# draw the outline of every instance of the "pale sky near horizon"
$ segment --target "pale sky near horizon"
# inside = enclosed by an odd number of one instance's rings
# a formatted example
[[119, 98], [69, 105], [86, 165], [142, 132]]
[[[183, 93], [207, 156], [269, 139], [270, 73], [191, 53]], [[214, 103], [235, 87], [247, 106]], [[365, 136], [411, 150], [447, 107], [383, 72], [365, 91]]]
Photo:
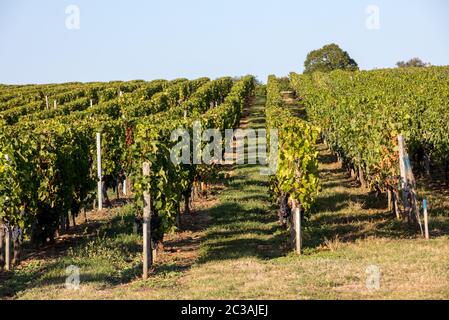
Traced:
[[[307, 52], [333, 42], [337, 43], [353, 57], [362, 69], [393, 67], [397, 61], [418, 57], [435, 65], [449, 65], [449, 0], [326, 0], [304, 1], [296, 0], [158, 0], [143, 1], [69, 0], [0, 0], [0, 83], [13, 84], [36, 83], [56, 83], [72, 81], [109, 81], [113, 80], [193, 78], [201, 77], [238, 76], [252, 73], [264, 82], [269, 74], [286, 75], [291, 71], [302, 72]], [[79, 8], [79, 29], [68, 29], [66, 8], [71, 4]], [[373, 14], [366, 9], [374, 4], [379, 10], [379, 29], [368, 29], [367, 21]]]

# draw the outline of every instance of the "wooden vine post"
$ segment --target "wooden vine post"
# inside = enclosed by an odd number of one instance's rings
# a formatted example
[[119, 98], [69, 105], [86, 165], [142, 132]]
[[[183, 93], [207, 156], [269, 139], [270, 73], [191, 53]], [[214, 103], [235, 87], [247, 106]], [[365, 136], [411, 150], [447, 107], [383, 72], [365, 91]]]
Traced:
[[404, 139], [402, 135], [398, 135], [398, 140], [399, 150], [400, 164], [401, 186], [402, 196], [405, 207], [408, 209], [410, 205], [408, 200], [409, 196], [409, 190], [408, 185], [407, 172], [405, 164], [406, 163], [405, 158], [406, 156]]
[[[292, 226], [294, 229], [294, 242], [293, 240], [295, 252], [299, 255], [301, 255], [302, 247], [302, 237], [301, 214], [301, 204], [298, 199], [293, 199], [292, 204], [292, 215], [293, 221]], [[295, 159], [295, 179], [299, 181], [301, 178], [300, 169], [300, 164], [298, 159]]]
[[124, 196], [127, 196], [127, 179], [125, 179], [127, 178], [123, 179], [122, 192]]
[[415, 185], [416, 185], [415, 179], [413, 174], [409, 157], [405, 147], [404, 137], [399, 134], [398, 139], [400, 161], [401, 183], [402, 196], [404, 205], [410, 222], [416, 219], [416, 221], [419, 225], [422, 236], [424, 233], [419, 212], [418, 203], [416, 195]]
[[7, 225], [5, 225], [5, 270], [7, 271], [11, 270], [11, 231], [9, 226]]
[[295, 230], [295, 236], [296, 242], [295, 240], [296, 247], [295, 245], [296, 253], [301, 256], [302, 246], [302, 238], [301, 219], [301, 210], [299, 205], [296, 205], [294, 212]]
[[46, 108], [48, 111], [49, 107], [49, 102], [47, 94], [45, 97], [46, 104]]
[[425, 198], [423, 201], [423, 208], [424, 222], [425, 236], [426, 240], [429, 240], [430, 238], [429, 233], [428, 218], [428, 214], [427, 201]]
[[21, 248], [20, 244], [21, 232], [20, 228], [17, 226], [16, 226], [12, 229], [11, 234], [12, 232], [12, 244], [14, 253], [13, 256], [12, 265], [15, 266], [19, 264], [20, 260]]
[[97, 141], [97, 167], [98, 181], [97, 185], [98, 201], [98, 210], [102, 210], [103, 208], [103, 204], [102, 183], [102, 165], [101, 160], [102, 162], [101, 155], [101, 133], [97, 133], [97, 137], [96, 135]]
[[301, 214], [301, 207], [298, 202], [297, 200], [292, 200], [292, 204], [291, 225], [291, 244], [294, 251], [299, 255], [301, 255], [302, 251], [302, 237]]
[[5, 261], [4, 252], [4, 242], [5, 230], [4, 226], [1, 221], [0, 223], [0, 269], [1, 271], [4, 266]]
[[[152, 250], [151, 245], [151, 198], [149, 190], [144, 190], [143, 195], [144, 200], [143, 219], [143, 279], [148, 279], [149, 269], [153, 262]], [[146, 161], [143, 165], [143, 173], [144, 177], [148, 177], [150, 174], [150, 164]]]

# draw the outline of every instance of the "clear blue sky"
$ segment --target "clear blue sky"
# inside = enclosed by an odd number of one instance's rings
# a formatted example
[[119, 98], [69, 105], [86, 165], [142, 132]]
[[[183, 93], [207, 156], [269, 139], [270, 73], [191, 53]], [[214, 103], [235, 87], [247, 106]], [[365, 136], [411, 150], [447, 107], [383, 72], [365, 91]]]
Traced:
[[[312, 1], [284, 0], [152, 0], [145, 1], [66, 0], [0, 0], [0, 83], [48, 83], [74, 81], [98, 81], [187, 77], [192, 78], [203, 76], [216, 77], [226, 75], [236, 76], [250, 73], [265, 81], [268, 74], [286, 75], [291, 71], [302, 71], [307, 52], [332, 42], [337, 43], [357, 61], [362, 69], [393, 67], [397, 61], [417, 57], [436, 65], [449, 65], [449, 1], [443, 0], [338, 0], [316, 0]], [[80, 8], [80, 30], [66, 29], [66, 7], [73, 4]], [[368, 30], [365, 25], [368, 15], [365, 11], [368, 5], [377, 5], [380, 10], [380, 30]]]

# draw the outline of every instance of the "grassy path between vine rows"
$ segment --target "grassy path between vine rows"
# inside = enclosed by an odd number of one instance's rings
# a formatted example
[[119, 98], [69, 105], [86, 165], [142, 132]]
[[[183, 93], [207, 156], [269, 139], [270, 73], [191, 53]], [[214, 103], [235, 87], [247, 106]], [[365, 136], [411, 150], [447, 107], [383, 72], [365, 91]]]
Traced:
[[[289, 234], [278, 225], [275, 207], [270, 202], [268, 190], [269, 177], [260, 175], [258, 165], [243, 165], [232, 167], [229, 178], [222, 186], [216, 186], [210, 198], [198, 204], [193, 217], [183, 217], [186, 225], [179, 234], [168, 237], [164, 254], [159, 259], [153, 276], [147, 281], [140, 280], [140, 236], [132, 234], [132, 210], [129, 206], [109, 212], [110, 218], [96, 226], [97, 235], [80, 242], [61, 256], [48, 260], [30, 260], [0, 285], [0, 296], [23, 299], [419, 299], [449, 299], [449, 265], [448, 214], [433, 219], [431, 226], [433, 239], [427, 242], [416, 237], [415, 233], [403, 224], [392, 219], [381, 201], [361, 188], [343, 172], [323, 145], [319, 145], [320, 153], [320, 167], [323, 189], [317, 200], [312, 217], [306, 224], [304, 235], [304, 254], [299, 257], [288, 250]], [[249, 115], [242, 120], [242, 127], [264, 128], [264, 97], [258, 97], [249, 109]], [[64, 288], [65, 268], [72, 264], [81, 267], [81, 288], [75, 291]], [[369, 290], [366, 286], [366, 269], [373, 264], [381, 270], [380, 290]]]

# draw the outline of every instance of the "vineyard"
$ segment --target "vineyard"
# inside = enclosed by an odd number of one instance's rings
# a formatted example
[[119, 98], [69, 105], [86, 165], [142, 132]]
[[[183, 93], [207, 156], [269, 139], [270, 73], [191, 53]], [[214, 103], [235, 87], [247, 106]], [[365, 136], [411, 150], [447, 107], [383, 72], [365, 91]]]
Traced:
[[400, 199], [399, 192], [404, 186], [401, 180], [398, 135], [402, 135], [406, 142], [412, 166], [430, 176], [433, 169], [440, 171], [445, 179], [445, 183], [449, 185], [449, 136], [447, 131], [449, 91], [449, 69], [445, 67], [436, 67], [428, 69], [390, 70], [382, 70], [354, 73], [337, 71], [330, 74], [315, 73], [311, 76], [302, 76], [291, 73], [292, 86], [303, 99], [310, 119], [323, 130], [322, 134], [323, 138], [338, 158], [339, 162], [359, 180], [363, 186], [382, 192], [389, 192], [389, 205], [400, 219], [401, 212], [398, 203]]
[[[0, 117], [6, 123], [2, 126], [0, 159], [2, 220], [8, 237], [16, 230], [31, 238], [31, 242], [44, 244], [65, 231], [73, 220], [95, 199], [96, 184], [96, 133], [100, 133], [102, 156], [101, 171], [101, 187], [107, 202], [110, 202], [106, 191], [111, 187], [119, 192], [119, 186], [130, 180], [136, 200], [135, 204], [141, 208], [144, 190], [150, 192], [153, 215], [153, 233], [155, 241], [162, 241], [164, 233], [174, 229], [182, 198], [188, 207], [194, 181], [205, 181], [199, 166], [172, 165], [169, 151], [174, 144], [170, 138], [170, 132], [178, 128], [191, 128], [192, 121], [198, 121], [206, 128], [233, 128], [237, 122], [244, 104], [254, 88], [254, 79], [249, 76], [236, 81], [226, 77], [212, 81], [205, 78], [191, 81], [180, 79], [169, 82], [159, 80], [148, 83], [137, 82], [102, 85], [84, 85], [74, 88], [70, 85], [53, 87], [21, 88], [19, 98], [11, 98], [10, 90], [5, 89], [3, 95], [20, 106], [7, 108], [11, 105], [6, 102]], [[15, 261], [20, 257], [20, 238], [16, 233], [13, 237]], [[145, 161], [151, 166], [151, 172], [145, 177], [142, 173], [142, 165]], [[47, 100], [54, 101], [54, 106], [46, 107]]]
[[[70, 83], [55, 85], [0, 86], [0, 298], [135, 298], [139, 299], [270, 298], [302, 299], [341, 298], [448, 298], [449, 286], [447, 260], [449, 221], [448, 187], [449, 183], [449, 67], [430, 67], [303, 74], [291, 73], [288, 78], [269, 77], [266, 85], [258, 83], [252, 75], [239, 78], [224, 77], [213, 80], [209, 78], [98, 83]], [[186, 136], [195, 137], [195, 127], [217, 130], [223, 138], [226, 129], [266, 129], [268, 144], [277, 144], [277, 151], [269, 155], [277, 164], [272, 175], [260, 175], [261, 164], [229, 164], [224, 161], [198, 162], [208, 141], [189, 139], [186, 146], [176, 149]], [[367, 266], [379, 265], [383, 275], [383, 290], [367, 289], [364, 278]], [[82, 292], [65, 288], [66, 268], [70, 266], [80, 266]], [[187, 163], [173, 161], [173, 151], [190, 154]], [[234, 142], [220, 137], [222, 147]]]

